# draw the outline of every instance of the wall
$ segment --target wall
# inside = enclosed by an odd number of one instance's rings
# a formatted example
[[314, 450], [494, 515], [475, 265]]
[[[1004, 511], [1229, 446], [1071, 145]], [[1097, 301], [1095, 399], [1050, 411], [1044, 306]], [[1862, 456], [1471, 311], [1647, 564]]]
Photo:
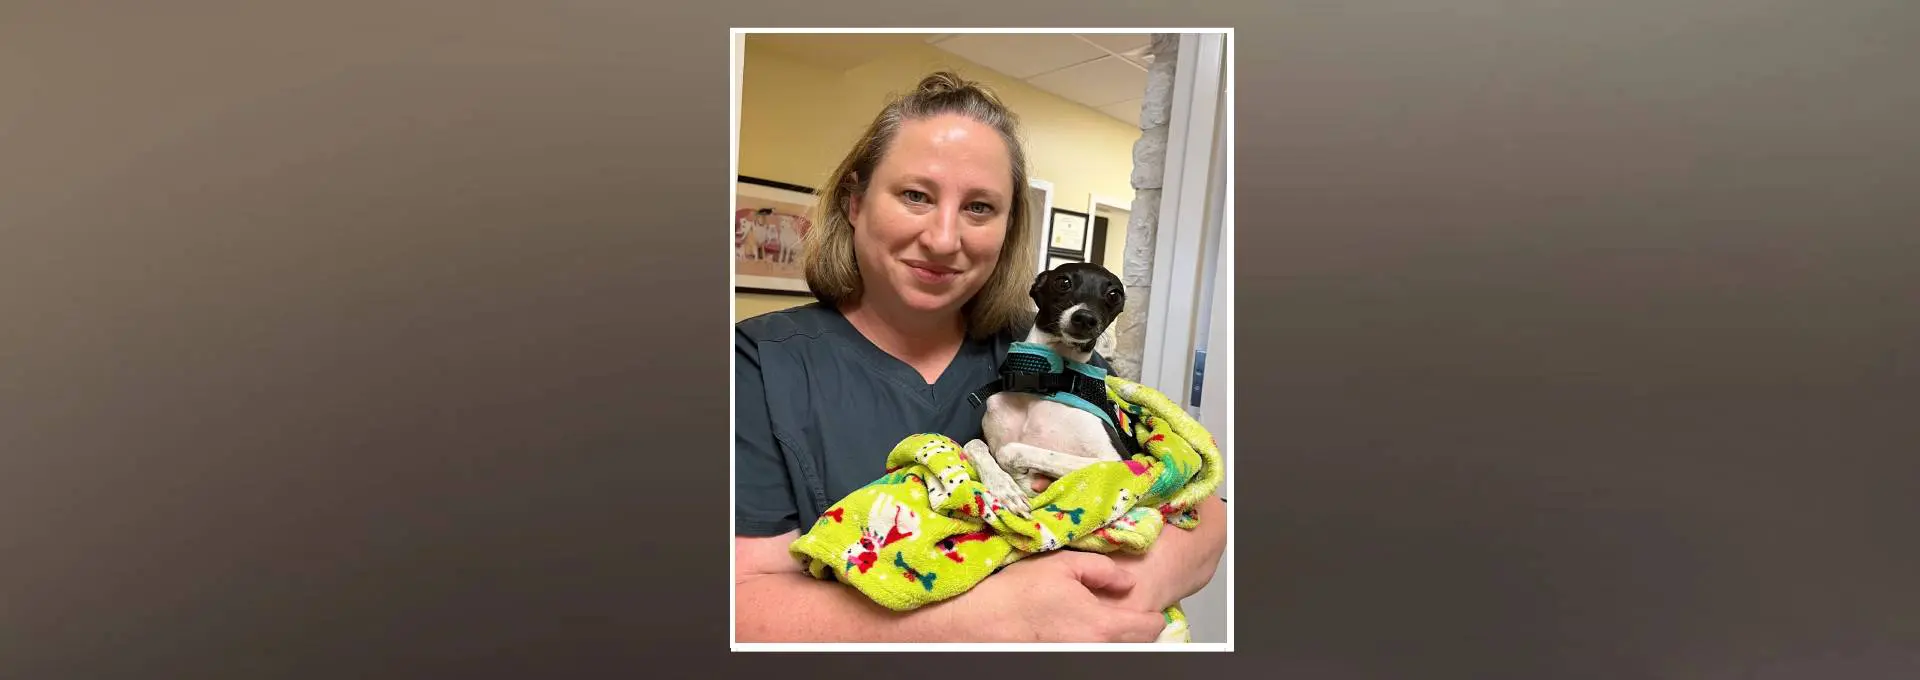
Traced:
[[[1091, 193], [1131, 202], [1132, 146], [1140, 131], [1127, 124], [929, 46], [920, 44], [880, 49], [872, 61], [844, 70], [823, 67], [748, 39], [745, 51], [740, 127], [740, 174], [816, 187], [891, 94], [910, 89], [922, 75], [937, 69], [949, 69], [993, 87], [1021, 118], [1032, 177], [1053, 183], [1055, 206], [1084, 212]], [[811, 298], [770, 294], [736, 293], [736, 320], [809, 302]], [[1109, 226], [1105, 262], [1117, 271], [1125, 245], [1125, 231], [1122, 225]]]

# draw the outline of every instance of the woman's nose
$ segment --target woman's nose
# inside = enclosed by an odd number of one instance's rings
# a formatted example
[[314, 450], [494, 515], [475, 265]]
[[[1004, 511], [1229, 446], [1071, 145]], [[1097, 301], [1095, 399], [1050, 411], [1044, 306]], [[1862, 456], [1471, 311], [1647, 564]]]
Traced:
[[959, 251], [960, 247], [958, 216], [955, 209], [942, 207], [930, 215], [930, 222], [921, 234], [921, 241], [931, 254], [942, 255], [950, 255]]

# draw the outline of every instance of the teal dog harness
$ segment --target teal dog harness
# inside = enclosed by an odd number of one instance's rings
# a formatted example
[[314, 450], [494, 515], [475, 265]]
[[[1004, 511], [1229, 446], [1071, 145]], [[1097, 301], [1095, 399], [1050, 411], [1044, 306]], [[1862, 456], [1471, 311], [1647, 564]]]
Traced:
[[1015, 342], [1011, 347], [1000, 369], [1000, 377], [969, 395], [969, 400], [976, 406], [983, 405], [987, 397], [999, 392], [1020, 392], [1038, 395], [1047, 400], [1068, 405], [1093, 414], [1102, 422], [1117, 451], [1124, 455], [1140, 452], [1137, 442], [1123, 435], [1117, 425], [1114, 413], [1116, 407], [1109, 396], [1105, 380], [1107, 372], [1099, 367], [1066, 359], [1045, 345], [1028, 342]]

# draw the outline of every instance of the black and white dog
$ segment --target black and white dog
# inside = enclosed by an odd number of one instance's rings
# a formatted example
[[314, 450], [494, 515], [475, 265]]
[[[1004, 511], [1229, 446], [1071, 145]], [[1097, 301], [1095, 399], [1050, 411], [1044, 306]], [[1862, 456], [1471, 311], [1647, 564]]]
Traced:
[[[1126, 288], [1114, 274], [1099, 265], [1073, 262], [1039, 274], [1029, 292], [1039, 309], [1025, 341], [1014, 345], [1002, 366], [1000, 378], [973, 394], [976, 403], [984, 403], [983, 430], [985, 441], [971, 440], [963, 449], [984, 483], [1002, 507], [1020, 514], [1028, 514], [1035, 474], [1058, 480], [1095, 462], [1121, 460], [1141, 448], [1114, 424], [1114, 407], [1105, 390], [1105, 371], [1088, 363], [1108, 328], [1126, 306]], [[1178, 642], [1186, 629], [1185, 622], [1169, 622], [1157, 642]], [[1123, 493], [1107, 518], [1111, 522], [1131, 507], [1132, 500]], [[1041, 527], [1046, 550], [1062, 546]]]
[[1039, 308], [1025, 341], [1014, 345], [1001, 369], [1001, 378], [973, 394], [976, 402], [984, 401], [983, 433], [986, 439], [969, 442], [964, 450], [988, 488], [1005, 509], [1026, 514], [1035, 474], [1059, 479], [1096, 461], [1120, 461], [1133, 447], [1114, 425], [1113, 406], [1105, 391], [1105, 371], [1088, 363], [1108, 327], [1125, 308], [1126, 290], [1119, 278], [1103, 267], [1088, 263], [1069, 263], [1037, 275], [1029, 294]]

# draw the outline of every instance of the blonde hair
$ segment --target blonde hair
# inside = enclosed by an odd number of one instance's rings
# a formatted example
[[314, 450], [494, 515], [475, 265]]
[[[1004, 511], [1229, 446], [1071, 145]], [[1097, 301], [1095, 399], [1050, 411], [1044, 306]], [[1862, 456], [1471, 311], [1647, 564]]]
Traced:
[[1007, 213], [1007, 231], [994, 270], [982, 287], [962, 308], [971, 336], [987, 337], [1013, 327], [1029, 310], [1027, 294], [1034, 272], [1027, 271], [1037, 256], [1030, 235], [1027, 166], [1016, 117], [993, 92], [977, 82], [967, 81], [952, 72], [938, 71], [923, 78], [911, 93], [896, 98], [879, 112], [825, 183], [813, 223], [805, 238], [804, 275], [810, 291], [818, 300], [833, 305], [858, 301], [865, 290], [854, 250], [853, 228], [847, 215], [850, 199], [864, 193], [873, 174], [904, 122], [953, 113], [995, 129], [1005, 142], [1010, 160], [1011, 206]]

